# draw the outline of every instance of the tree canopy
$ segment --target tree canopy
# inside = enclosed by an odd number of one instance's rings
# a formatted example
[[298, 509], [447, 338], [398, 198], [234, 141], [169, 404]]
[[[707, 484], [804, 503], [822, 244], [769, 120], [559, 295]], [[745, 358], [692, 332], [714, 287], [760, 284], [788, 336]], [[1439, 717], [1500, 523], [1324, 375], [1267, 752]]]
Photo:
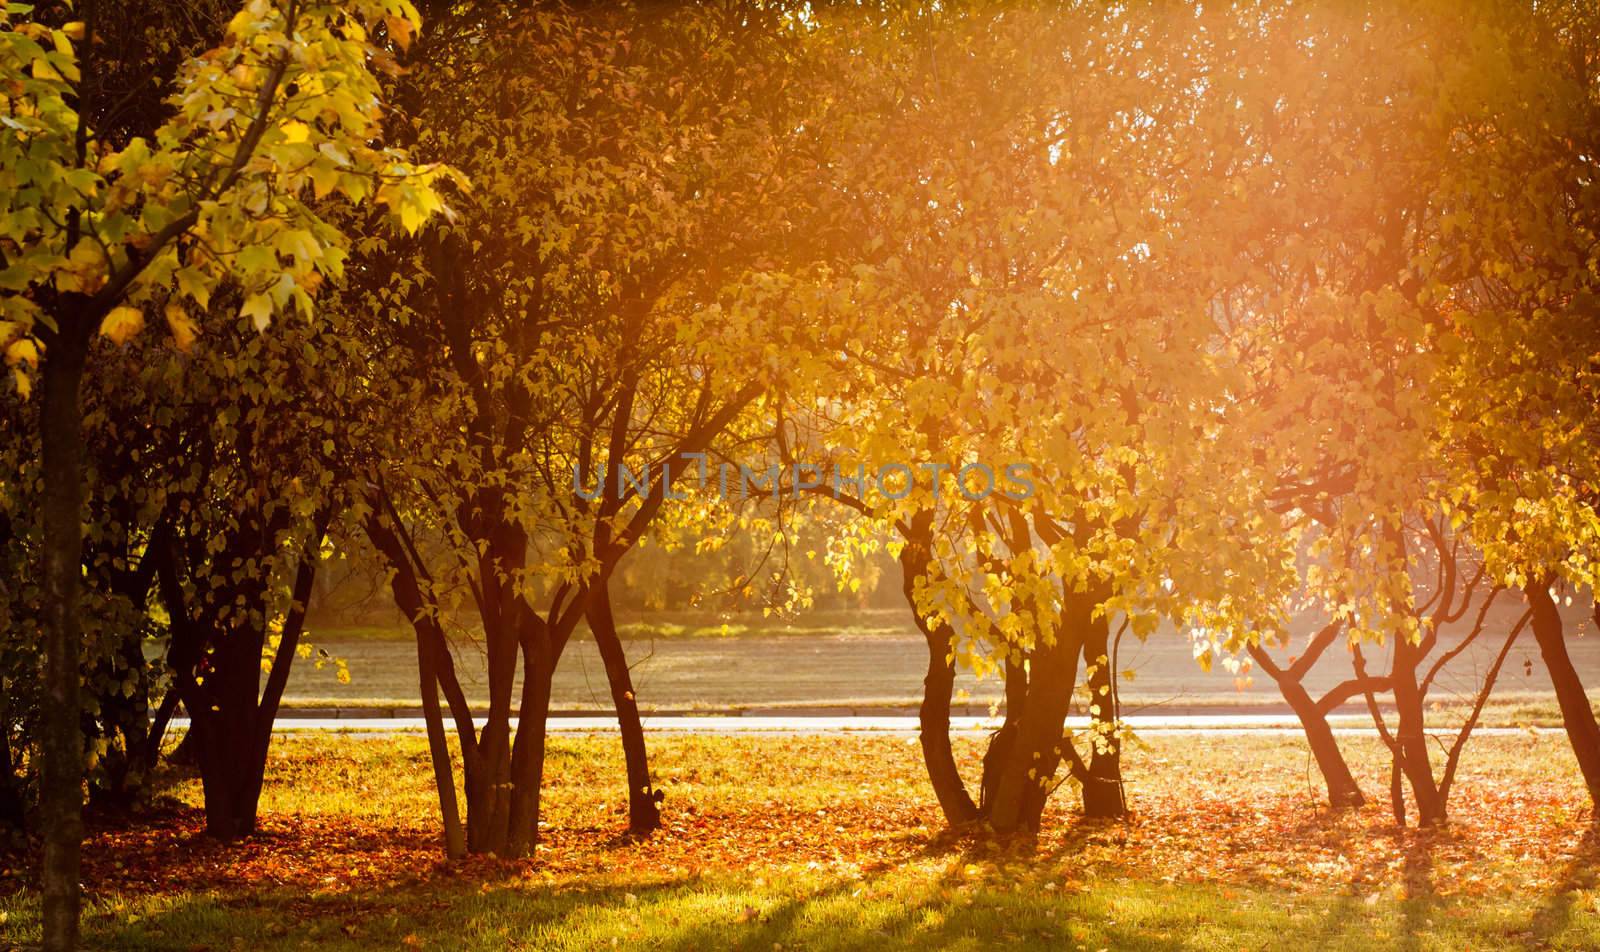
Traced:
[[[1337, 705], [1363, 703], [1391, 759], [1395, 816], [1442, 824], [1456, 763], [1512, 644], [1526, 627], [1537, 641], [1589, 791], [1600, 798], [1600, 725], [1567, 649], [1561, 602], [1592, 601], [1599, 563], [1600, 239], [1600, 19], [1585, 2], [1164, 5], [432, 3], [427, 24], [409, 0], [256, 0], [130, 10], [8, 3], [0, 13], [0, 342], [9, 372], [0, 455], [2, 821], [43, 818], [46, 943], [74, 944], [82, 797], [136, 801], [179, 703], [192, 723], [211, 833], [229, 840], [253, 831], [273, 722], [322, 563], [334, 552], [370, 561], [412, 626], [446, 851], [526, 855], [539, 839], [552, 676], [581, 625], [597, 641], [624, 740], [630, 831], [644, 836], [663, 822], [613, 594], [646, 546], [722, 552], [727, 593], [783, 613], [804, 608], [815, 575], [726, 555], [816, 544], [843, 588], [891, 563], [928, 653], [922, 751], [945, 818], [1006, 833], [1039, 829], [1048, 796], [1071, 782], [1092, 816], [1124, 815], [1123, 638], [1186, 639], [1201, 669], [1266, 670], [1306, 730], [1336, 807], [1363, 801], [1326, 718]], [[1523, 602], [1440, 774], [1430, 758], [1428, 690], [1456, 653], [1439, 638], [1453, 624], [1482, 636], [1495, 603]], [[949, 741], [952, 683], [960, 667], [1005, 681], [1005, 724], [988, 740], [977, 797], [967, 791]], [[488, 719], [475, 725], [450, 637], [480, 635]], [[1309, 666], [1344, 651], [1351, 675], [1318, 699], [1303, 684]], [[1064, 728], [1075, 705], [1091, 718], [1083, 737]], [[1389, 647], [1389, 670], [1368, 667], [1374, 645]]]

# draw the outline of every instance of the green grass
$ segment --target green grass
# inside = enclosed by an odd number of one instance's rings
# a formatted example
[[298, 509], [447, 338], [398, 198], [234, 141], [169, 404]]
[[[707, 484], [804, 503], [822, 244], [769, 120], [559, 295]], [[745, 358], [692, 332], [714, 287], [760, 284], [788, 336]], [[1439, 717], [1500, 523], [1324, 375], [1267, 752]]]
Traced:
[[671, 877], [652, 883], [601, 879], [580, 888], [553, 890], [518, 882], [476, 890], [430, 891], [398, 906], [390, 898], [306, 897], [279, 889], [233, 901], [208, 894], [96, 902], [88, 916], [97, 941], [118, 949], [269, 948], [360, 949], [506, 949], [586, 950], [599, 948], [712, 949], [987, 949], [991, 948], [1205, 950], [1316, 948], [1330, 950], [1547, 948], [1594, 949], [1600, 937], [1592, 922], [1578, 922], [1570, 908], [1538, 909], [1532, 919], [1521, 905], [1504, 901], [1445, 907], [1426, 899], [1369, 903], [1356, 897], [1285, 898], [1270, 892], [1111, 880], [1071, 894], [1031, 879], [991, 881], [915, 868], [865, 880], [800, 871], [771, 879], [760, 876]]
[[[258, 838], [238, 845], [215, 844], [197, 835], [199, 786], [191, 776], [167, 775], [165, 792], [178, 802], [139, 826], [93, 829], [84, 874], [92, 897], [84, 923], [90, 947], [108, 949], [608, 949], [987, 949], [1600, 949], [1600, 840], [1563, 738], [1485, 737], [1468, 749], [1446, 832], [1397, 831], [1383, 803], [1344, 817], [1325, 813], [1298, 740], [1232, 737], [1160, 738], [1128, 755], [1134, 818], [1129, 824], [1085, 824], [1069, 788], [1058, 793], [1035, 846], [949, 835], [931, 801], [913, 738], [848, 736], [735, 738], [671, 735], [652, 740], [653, 768], [666, 797], [667, 829], [645, 843], [621, 839], [620, 755], [614, 737], [557, 738], [551, 750], [543, 844], [530, 861], [441, 863], [425, 744], [418, 738], [295, 737], [275, 744]], [[0, 947], [36, 940], [37, 896], [25, 888], [0, 900]], [[1381, 793], [1385, 776], [1377, 743], [1357, 738], [1346, 748], [1368, 792]], [[957, 752], [969, 778], [978, 767], [979, 745], [962, 741]]]

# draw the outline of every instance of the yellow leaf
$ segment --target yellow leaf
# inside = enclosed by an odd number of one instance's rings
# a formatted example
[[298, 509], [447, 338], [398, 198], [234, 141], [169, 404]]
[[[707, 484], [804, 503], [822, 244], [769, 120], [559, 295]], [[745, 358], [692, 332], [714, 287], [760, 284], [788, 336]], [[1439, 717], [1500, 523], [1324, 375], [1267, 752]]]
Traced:
[[180, 303], [173, 299], [166, 306], [164, 312], [167, 323], [179, 350], [187, 354], [198, 332], [197, 326]]
[[141, 309], [129, 306], [119, 306], [108, 313], [101, 324], [100, 333], [120, 345], [139, 332], [144, 327], [144, 315]]
[[310, 134], [309, 126], [305, 123], [297, 120], [291, 120], [284, 123], [281, 128], [288, 143], [303, 143], [308, 141]]
[[20, 368], [13, 369], [13, 375], [17, 391], [20, 397], [25, 400], [31, 395], [31, 381], [27, 373]]
[[15, 365], [21, 363], [25, 363], [34, 368], [38, 367], [39, 357], [36, 343], [31, 338], [21, 338], [10, 343], [6, 350], [6, 360], [8, 364]]
[[185, 267], [177, 271], [175, 275], [180, 291], [191, 298], [203, 309], [209, 307], [210, 297], [210, 292], [205, 273], [196, 267]]
[[273, 307], [269, 295], [265, 293], [257, 293], [248, 297], [241, 308], [240, 315], [251, 317], [256, 331], [264, 331], [271, 322]]

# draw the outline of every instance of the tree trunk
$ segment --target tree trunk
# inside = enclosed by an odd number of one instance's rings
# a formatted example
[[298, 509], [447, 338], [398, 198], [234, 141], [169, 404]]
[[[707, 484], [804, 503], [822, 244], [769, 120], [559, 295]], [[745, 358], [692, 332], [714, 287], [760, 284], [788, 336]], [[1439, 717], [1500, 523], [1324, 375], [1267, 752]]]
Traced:
[[[465, 698], [455, 678], [449, 651], [438, 617], [438, 607], [423, 590], [420, 558], [408, 549], [401, 535], [402, 529], [391, 506], [383, 506], [392, 525], [376, 512], [367, 518], [366, 531], [375, 548], [388, 560], [392, 569], [391, 588], [397, 606], [412, 623], [416, 634], [421, 697], [448, 858], [459, 858], [469, 850], [470, 811], [474, 792], [480, 789], [482, 771], [477, 767], [476, 730]], [[464, 828], [453, 777], [453, 770], [438, 693], [443, 688], [456, 725], [468, 798], [469, 820]]]
[[480, 736], [480, 770], [476, 776], [468, 778], [466, 827], [469, 853], [509, 855], [511, 760], [509, 714], [497, 714], [492, 707]]
[[603, 661], [618, 721], [625, 756], [629, 807], [629, 833], [642, 836], [650, 834], [661, 827], [660, 801], [662, 795], [652, 787], [646, 742], [629, 668], [613, 615], [609, 590], [609, 570], [602, 570], [593, 583], [586, 608], [586, 616]]
[[503, 618], [493, 611], [494, 599], [486, 595], [483, 600], [490, 610], [484, 617], [490, 696], [490, 706], [479, 740], [481, 774], [468, 785], [467, 835], [469, 852], [507, 856], [516, 855], [511, 850], [512, 820], [511, 815], [513, 779], [512, 766], [511, 700], [519, 648], [517, 639]]
[[1030, 662], [1028, 703], [1018, 722], [1015, 739], [999, 771], [989, 819], [996, 833], [1037, 832], [1052, 780], [1062, 758], [1064, 726], [1076, 681], [1078, 662], [1092, 613], [1101, 600], [1090, 593], [1068, 593], [1063, 606], [1064, 625], [1056, 633], [1055, 643], [1034, 648]]
[[911, 530], [899, 555], [903, 596], [917, 626], [924, 636], [928, 654], [923, 697], [919, 710], [919, 738], [930, 783], [948, 825], [959, 826], [975, 821], [980, 814], [959, 773], [950, 738], [951, 705], [956, 671], [952, 654], [953, 638], [949, 626], [934, 623], [917, 608], [916, 582], [928, 568], [930, 560], [928, 533], [932, 513], [920, 512], [911, 521]]
[[249, 723], [238, 718], [235, 712], [212, 712], [206, 717], [192, 719], [191, 727], [196, 739], [196, 749], [201, 778], [207, 836], [226, 842], [238, 840], [254, 832], [254, 814], [245, 806], [249, 795], [245, 767], [237, 752], [249, 743], [243, 739], [248, 735]]
[[943, 626], [929, 626], [919, 617], [918, 624], [925, 635], [928, 653], [927, 671], [924, 681], [924, 695], [919, 708], [920, 743], [929, 777], [938, 802], [949, 826], [959, 826], [978, 819], [978, 809], [966, 788], [955, 759], [950, 737], [952, 700], [955, 672], [949, 629]]
[[555, 658], [546, 638], [542, 634], [525, 640], [524, 683], [515, 745], [511, 763], [511, 795], [505, 855], [509, 857], [521, 857], [530, 854], [538, 840], [543, 771], [546, 754], [547, 729]]
[[1248, 650], [1259, 666], [1273, 677], [1283, 697], [1301, 723], [1312, 753], [1327, 788], [1330, 805], [1335, 810], [1357, 808], [1365, 804], [1366, 800], [1344, 757], [1325, 714], [1310, 696], [1300, 680], [1291, 673], [1279, 671], [1258, 645], [1250, 644]]
[[529, 639], [533, 651], [525, 653], [524, 685], [513, 745], [508, 716], [496, 714], [493, 705], [479, 742], [479, 770], [468, 775], [467, 849], [472, 853], [492, 853], [509, 859], [528, 855], [537, 841], [541, 790], [553, 670], [542, 638]]
[[1120, 739], [1117, 734], [1118, 713], [1113, 671], [1109, 654], [1109, 619], [1102, 616], [1090, 621], [1082, 652], [1088, 669], [1087, 683], [1090, 690], [1091, 748], [1087, 774], [1082, 791], [1084, 814], [1090, 818], [1121, 818], [1127, 816], [1127, 807], [1120, 767]]
[[1397, 752], [1392, 756], [1390, 775], [1390, 794], [1392, 814], [1398, 827], [1402, 828], [1406, 826], [1407, 818], [1404, 795], [1404, 777], [1401, 765], [1402, 761], [1401, 755]]
[[[232, 792], [224, 807], [233, 815], [221, 825], [224, 831], [233, 831], [233, 837], [251, 835], [256, 830], [260, 799], [275, 721], [304, 627], [318, 567], [318, 552], [332, 511], [324, 510], [316, 519], [316, 527], [299, 562], [291, 595], [292, 600], [270, 668], [266, 684], [257, 697], [263, 638], [252, 632], [253, 637], [240, 638], [257, 661], [247, 678], [242, 671], [237, 690], [241, 693], [231, 699], [237, 710], [237, 720], [245, 724], [243, 733], [233, 741], [233, 752], [225, 768], [233, 773]], [[266, 610], [264, 586], [259, 589], [263, 620]]]
[[965, 786], [956, 763], [950, 737], [951, 704], [955, 675], [951, 632], [947, 626], [935, 625], [917, 609], [914, 584], [927, 563], [926, 547], [918, 542], [908, 542], [900, 554], [903, 593], [918, 628], [924, 635], [928, 652], [927, 671], [924, 681], [924, 694], [919, 710], [920, 742], [930, 782], [947, 823], [952, 826], [961, 826], [978, 818], [979, 812]]
[[1416, 674], [1419, 647], [1404, 637], [1395, 641], [1392, 677], [1392, 687], [1397, 716], [1395, 736], [1395, 752], [1410, 787], [1417, 809], [1419, 826], [1426, 827], [1440, 825], [1445, 821], [1445, 809], [1433, 774], [1425, 730], [1425, 716], [1422, 697]]
[[1326, 786], [1330, 805], [1335, 810], [1359, 808], [1366, 803], [1366, 798], [1348, 765], [1327, 718], [1309, 697], [1303, 687], [1297, 681], [1292, 688], [1286, 688], [1283, 693], [1303, 727], [1310, 748]]
[[202, 785], [207, 834], [223, 841], [234, 841], [254, 833], [256, 820], [255, 802], [260, 780], [252, 781], [258, 767], [257, 754], [261, 754], [260, 768], [264, 769], [264, 750], [258, 749], [256, 709], [260, 683], [262, 640], [247, 631], [215, 634], [210, 669], [189, 706]]
[[440, 803], [447, 858], [458, 859], [466, 854], [465, 832], [462, 826], [453, 775], [453, 768], [439, 698], [439, 662], [436, 656], [436, 648], [420, 626], [416, 626], [416, 632], [421, 702], [423, 708], [430, 754]]
[[999, 783], [999, 777], [1015, 740], [1020, 720], [1026, 707], [1028, 695], [1028, 671], [1025, 660], [1008, 651], [1005, 661], [1005, 717], [1001, 726], [991, 737], [983, 757], [982, 776], [980, 788], [979, 815], [986, 818], [992, 813], [994, 793]]
[[43, 369], [40, 427], [42, 450], [44, 581], [44, 670], [39, 742], [41, 753], [40, 810], [43, 830], [42, 899], [43, 948], [47, 950], [69, 950], [77, 947], [82, 829], [83, 740], [81, 730], [80, 624], [78, 616], [78, 592], [82, 567], [82, 513], [84, 502], [84, 454], [80, 389], [92, 329], [83, 315], [57, 314], [59, 331], [49, 338]]
[[1543, 660], [1552, 680], [1566, 731], [1593, 803], [1600, 808], [1600, 728], [1579, 675], [1567, 651], [1563, 623], [1553, 597], [1549, 593], [1550, 580], [1539, 580], [1525, 589], [1532, 611], [1531, 626]]

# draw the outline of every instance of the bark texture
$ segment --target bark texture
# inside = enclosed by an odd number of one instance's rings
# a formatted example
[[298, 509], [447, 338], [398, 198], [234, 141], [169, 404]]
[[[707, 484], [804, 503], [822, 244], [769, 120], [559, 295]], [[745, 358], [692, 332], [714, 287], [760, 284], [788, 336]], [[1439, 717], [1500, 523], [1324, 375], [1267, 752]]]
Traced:
[[642, 836], [650, 834], [661, 827], [660, 803], [663, 795], [654, 788], [649, 768], [647, 747], [629, 665], [617, 629], [610, 600], [609, 573], [604, 571], [595, 581], [590, 591], [587, 618], [603, 662], [618, 722], [625, 758], [629, 808], [629, 833]]
[[1600, 807], [1600, 727], [1581, 679], [1567, 650], [1562, 619], [1549, 589], [1550, 580], [1540, 580], [1525, 589], [1532, 611], [1531, 628], [1555, 691], [1566, 731], [1593, 803]]
[[78, 609], [83, 539], [81, 522], [84, 503], [84, 449], [80, 387], [87, 357], [90, 323], [83, 314], [57, 314], [59, 330], [47, 343], [47, 357], [43, 365], [40, 428], [42, 445], [44, 584], [44, 686], [40, 719], [40, 811], [43, 835], [42, 892], [43, 947], [47, 950], [69, 950], [77, 947], [81, 863], [83, 738], [81, 728], [81, 631]]

